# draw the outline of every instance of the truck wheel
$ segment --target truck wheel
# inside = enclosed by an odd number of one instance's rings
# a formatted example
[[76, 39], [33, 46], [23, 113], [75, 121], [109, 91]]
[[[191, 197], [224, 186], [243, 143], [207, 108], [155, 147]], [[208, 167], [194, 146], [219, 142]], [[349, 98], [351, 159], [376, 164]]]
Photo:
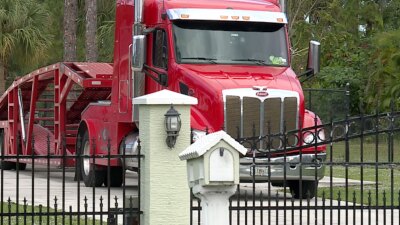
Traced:
[[[16, 168], [14, 162], [11, 162], [0, 160], [0, 169], [5, 170], [11, 170]], [[2, 154], [5, 151], [4, 146], [4, 132], [2, 129], [0, 132], [0, 158]]]
[[92, 160], [93, 159], [89, 158], [90, 154], [90, 143], [89, 136], [87, 131], [85, 131], [82, 140], [79, 151], [81, 156], [79, 160], [81, 175], [81, 177], [86, 187], [98, 187], [102, 186], [103, 182], [104, 182], [105, 174], [104, 170], [100, 170], [97, 166], [91, 163]]
[[27, 164], [25, 163], [19, 163], [15, 165], [16, 169], [17, 170], [21, 171], [26, 170]]
[[315, 197], [316, 191], [317, 190], [316, 188], [318, 185], [318, 181], [302, 181], [301, 184], [301, 194], [300, 191], [300, 181], [296, 180], [297, 181], [288, 181], [288, 187], [290, 188], [290, 192], [292, 193], [293, 198], [298, 199], [307, 199], [307, 198], [311, 199]]
[[[122, 167], [111, 167], [110, 170], [110, 187], [119, 187], [122, 185], [123, 181], [123, 174], [124, 172]], [[104, 181], [105, 186], [108, 186], [108, 178], [107, 176], [108, 172], [106, 168], [105, 172], [106, 174], [106, 178]]]

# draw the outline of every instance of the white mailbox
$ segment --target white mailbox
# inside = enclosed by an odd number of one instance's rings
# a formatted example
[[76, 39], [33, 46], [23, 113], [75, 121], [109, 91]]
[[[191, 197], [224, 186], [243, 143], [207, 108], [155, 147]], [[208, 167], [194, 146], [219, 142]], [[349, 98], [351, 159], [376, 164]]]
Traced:
[[179, 156], [181, 160], [187, 160], [188, 180], [191, 188], [197, 185], [204, 186], [209, 186], [228, 185], [239, 184], [239, 154], [244, 155], [248, 150], [223, 131], [219, 131], [202, 137], [182, 152], [181, 152]]

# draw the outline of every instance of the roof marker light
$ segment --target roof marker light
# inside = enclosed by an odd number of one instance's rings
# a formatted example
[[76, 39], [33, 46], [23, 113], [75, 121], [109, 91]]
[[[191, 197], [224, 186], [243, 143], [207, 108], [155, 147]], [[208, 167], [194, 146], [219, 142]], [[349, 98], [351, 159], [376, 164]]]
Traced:
[[221, 15], [220, 18], [225, 20], [228, 19], [228, 16], [224, 15]]
[[189, 18], [189, 14], [181, 14], [181, 18], [184, 19], [188, 19]]
[[282, 18], [277, 18], [277, 22], [282, 23], [284, 22], [284, 19]]
[[230, 17], [234, 20], [238, 20], [239, 18], [239, 16], [232, 16]]
[[245, 20], [250, 20], [250, 16], [242, 16], [242, 19]]

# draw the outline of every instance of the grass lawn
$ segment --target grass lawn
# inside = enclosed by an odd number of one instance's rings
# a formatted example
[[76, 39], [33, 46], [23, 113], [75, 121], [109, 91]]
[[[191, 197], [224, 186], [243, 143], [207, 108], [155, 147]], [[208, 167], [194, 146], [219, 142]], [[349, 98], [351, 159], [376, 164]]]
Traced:
[[[332, 198], [338, 200], [340, 195], [340, 199], [346, 201], [346, 192], [350, 203], [354, 201], [359, 204], [370, 205], [377, 205], [382, 206], [385, 204], [399, 206], [400, 174], [400, 168], [396, 163], [400, 163], [400, 139], [396, 137], [393, 143], [393, 151], [388, 151], [389, 147], [387, 136], [379, 136], [377, 146], [375, 137], [368, 137], [361, 146], [360, 140], [356, 140], [350, 141], [348, 150], [349, 162], [347, 169], [345, 163], [346, 147], [344, 142], [333, 144], [332, 149], [328, 149], [327, 155], [327, 162], [340, 163], [344, 163], [340, 165], [327, 166], [325, 174], [327, 176], [333, 175], [333, 177], [345, 178], [347, 170], [349, 179], [368, 181], [376, 182], [377, 183], [366, 185], [356, 185], [347, 187], [322, 187], [318, 189], [318, 196], [321, 197], [324, 191], [327, 199]], [[393, 155], [393, 161], [388, 160], [390, 155]], [[369, 165], [362, 165], [361, 162], [369, 163]], [[394, 164], [388, 165], [389, 162], [393, 162]], [[378, 163], [385, 163], [384, 165]]]
[[[70, 216], [67, 212], [63, 221], [62, 215], [56, 216], [55, 215], [47, 216], [44, 215], [40, 216], [40, 212], [44, 213], [44, 214], [48, 212], [48, 208], [44, 207], [34, 207], [33, 222], [32, 219], [32, 207], [28, 205], [25, 210], [23, 205], [18, 205], [18, 212], [21, 214], [17, 217], [16, 215], [10, 216], [4, 216], [0, 219], [0, 223], [5, 224], [13, 224], [11, 225], [18, 224], [30, 225], [39, 224], [64, 224], [68, 225], [85, 224], [91, 225], [103, 224], [98, 220], [93, 220], [87, 217], [81, 216], [79, 222], [77, 216]], [[13, 203], [10, 204], [6, 203], [2, 203], [3, 207], [4, 214], [11, 213], [17, 213], [17, 205]], [[56, 211], [53, 209], [49, 209], [50, 214]], [[58, 212], [62, 212], [59, 209]], [[46, 222], [49, 220], [49, 223]], [[105, 222], [102, 223], [105, 224]]]
[[[322, 193], [325, 192], [325, 196], [328, 200], [332, 196], [334, 200], [339, 200], [339, 192], [342, 201], [346, 201], [346, 191], [348, 194], [348, 201], [366, 205], [377, 205], [382, 206], [385, 204], [399, 206], [400, 175], [400, 169], [374, 168], [368, 167], [363, 169], [363, 180], [376, 182], [377, 177], [378, 178], [378, 182], [374, 184], [364, 185], [363, 186], [359, 185], [349, 186], [348, 188], [344, 187], [324, 187], [318, 188], [318, 196], [322, 198]], [[348, 179], [361, 180], [361, 167], [348, 167]], [[346, 169], [343, 167], [332, 166], [334, 177], [338, 177], [345, 178]], [[330, 176], [330, 168], [327, 168], [326, 175]], [[392, 201], [392, 190], [393, 192], [393, 204]], [[384, 203], [384, 193], [386, 198]], [[378, 176], [375, 175], [377, 171]], [[393, 183], [392, 180], [392, 174], [393, 176]]]
[[349, 141], [349, 146], [347, 151], [346, 146], [344, 142], [333, 143], [332, 147], [327, 146], [327, 162], [345, 162], [346, 157], [346, 152], [348, 152], [349, 158], [349, 163], [358, 163], [362, 161], [367, 163], [384, 162], [389, 162], [389, 156], [393, 154], [393, 162], [400, 163], [400, 137], [398, 134], [394, 139], [393, 144], [393, 150], [389, 150], [389, 144], [387, 135], [380, 135], [377, 140], [375, 136], [370, 136], [365, 138], [362, 145], [360, 139], [356, 139]]

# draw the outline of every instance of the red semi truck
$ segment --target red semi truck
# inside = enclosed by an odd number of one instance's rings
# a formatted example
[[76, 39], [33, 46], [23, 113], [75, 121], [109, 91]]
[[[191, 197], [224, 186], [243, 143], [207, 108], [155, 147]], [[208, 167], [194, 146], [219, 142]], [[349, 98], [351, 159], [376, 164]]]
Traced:
[[[135, 154], [139, 132], [137, 125], [137, 110], [132, 103], [132, 98], [166, 89], [198, 98], [199, 104], [191, 109], [191, 124], [194, 140], [205, 134], [205, 130], [213, 132], [223, 129], [234, 137], [252, 137], [254, 128], [259, 136], [266, 135], [267, 123], [273, 132], [278, 133], [284, 129], [293, 130], [314, 126], [315, 114], [305, 109], [303, 92], [298, 78], [291, 68], [290, 45], [287, 28], [287, 18], [282, 10], [284, 2], [276, 0], [203, 0], [194, 1], [176, 0], [117, 0], [115, 30], [114, 63], [62, 62], [36, 70], [16, 80], [0, 98], [0, 145], [2, 154], [6, 156], [54, 155], [107, 155], [109, 147], [112, 154], [121, 154], [124, 149], [127, 155]], [[307, 148], [288, 153], [286, 160], [292, 163], [286, 173], [287, 184], [295, 194], [313, 192], [319, 179], [323, 177], [324, 168], [303, 166], [301, 173], [298, 162], [312, 162], [325, 160], [325, 146], [315, 148]], [[108, 159], [96, 159], [95, 163], [84, 156], [80, 161], [80, 174], [86, 186], [101, 186], [106, 180]], [[319, 71], [319, 43], [311, 41], [308, 68], [313, 74]], [[112, 158], [110, 186], [122, 185], [122, 161]], [[283, 165], [273, 164], [270, 178], [273, 184], [283, 183]], [[250, 157], [241, 160], [241, 177], [243, 181], [250, 180]], [[55, 157], [50, 159], [52, 166], [76, 166], [76, 162]], [[1, 169], [13, 169], [16, 165], [16, 158], [7, 158], [1, 161]], [[34, 160], [24, 156], [19, 160], [19, 170]], [[257, 179], [266, 179], [263, 168], [258, 168]], [[274, 155], [271, 162], [283, 162], [283, 155]], [[135, 166], [135, 162], [128, 158], [125, 165], [130, 168]], [[46, 158], [38, 158], [34, 163], [48, 163]], [[313, 134], [309, 132], [303, 140], [313, 140]], [[298, 185], [301, 178], [302, 188]], [[257, 158], [262, 162], [266, 158]]]

